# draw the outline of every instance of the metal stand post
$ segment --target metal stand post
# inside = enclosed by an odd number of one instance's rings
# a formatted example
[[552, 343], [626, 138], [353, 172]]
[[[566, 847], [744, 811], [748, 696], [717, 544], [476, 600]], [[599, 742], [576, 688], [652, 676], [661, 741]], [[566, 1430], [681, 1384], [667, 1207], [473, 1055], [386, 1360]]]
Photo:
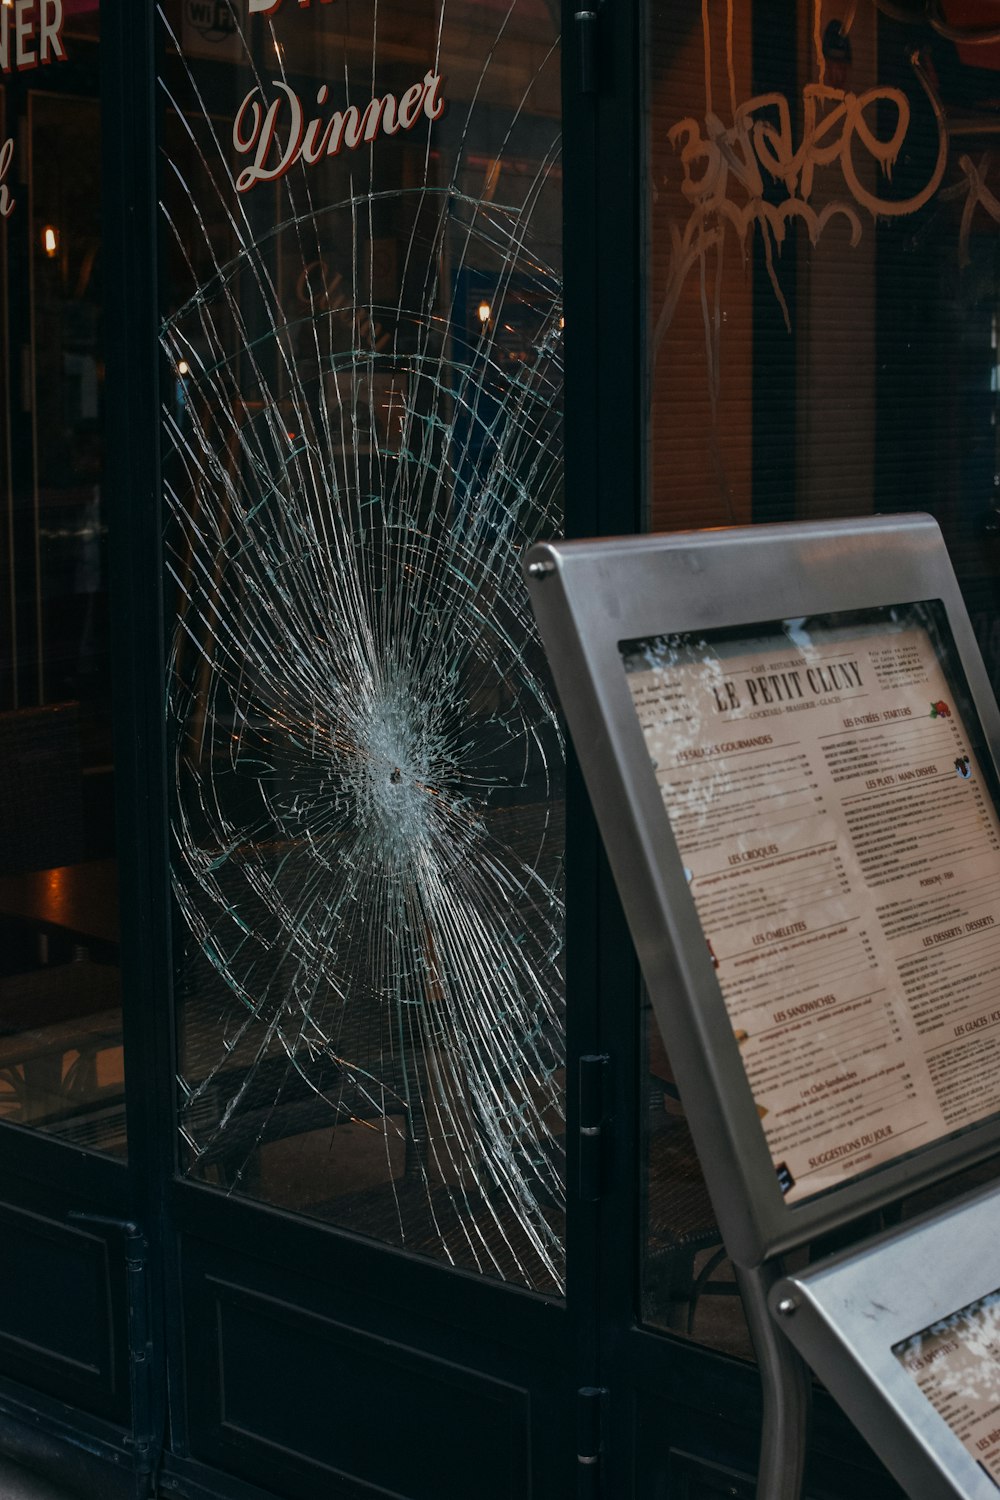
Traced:
[[759, 1367], [763, 1391], [763, 1416], [756, 1500], [801, 1500], [809, 1425], [812, 1389], [809, 1368], [775, 1324], [766, 1302], [769, 1290], [784, 1273], [779, 1262], [771, 1262], [752, 1270], [734, 1269]]

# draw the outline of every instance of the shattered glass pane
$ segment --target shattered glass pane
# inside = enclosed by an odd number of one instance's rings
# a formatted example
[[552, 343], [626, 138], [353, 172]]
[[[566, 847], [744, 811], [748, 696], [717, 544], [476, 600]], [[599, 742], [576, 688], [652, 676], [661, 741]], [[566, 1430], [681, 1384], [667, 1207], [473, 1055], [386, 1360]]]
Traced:
[[166, 700], [173, 760], [180, 1115], [187, 1175], [546, 1293], [563, 1287], [563, 745], [518, 565], [523, 545], [562, 526], [559, 37], [549, 0], [437, 0], [293, 5], [248, 17], [246, 0], [202, 7], [166, 5], [164, 221], [171, 283], [165, 308], [168, 584], [174, 617]]

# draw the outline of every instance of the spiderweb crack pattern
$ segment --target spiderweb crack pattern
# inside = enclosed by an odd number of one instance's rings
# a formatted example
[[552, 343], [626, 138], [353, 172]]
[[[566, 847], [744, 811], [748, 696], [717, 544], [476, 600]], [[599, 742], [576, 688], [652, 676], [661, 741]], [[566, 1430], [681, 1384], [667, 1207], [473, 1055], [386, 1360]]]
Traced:
[[[183, 939], [178, 971], [181, 1113], [187, 1173], [256, 1196], [274, 1196], [260, 1169], [266, 1145], [332, 1127], [369, 1131], [382, 1165], [376, 1179], [309, 1189], [288, 1205], [480, 1271], [551, 1292], [563, 1286], [562, 742], [518, 565], [524, 544], [561, 526], [561, 309], [559, 273], [532, 246], [532, 215], [558, 186], [556, 130], [516, 203], [486, 201], [464, 191], [480, 87], [451, 123], [454, 148], [446, 180], [428, 128], [420, 184], [381, 190], [375, 149], [359, 154], [336, 200], [321, 197], [319, 175], [299, 168], [255, 202], [236, 198], [229, 141], [201, 89], [197, 65], [179, 59], [163, 78], [172, 135], [163, 212], [186, 289], [162, 324], [163, 349], [176, 378], [166, 400], [168, 569], [177, 593], [166, 700], [173, 760], [174, 886]], [[387, 215], [405, 227], [396, 302], [376, 299], [371, 247]], [[519, 0], [511, 0], [483, 62], [482, 84]], [[347, 246], [349, 274], [329, 275], [332, 249]], [[447, 4], [440, 3], [437, 48], [447, 45]], [[481, 288], [488, 287], [489, 319], [474, 311]]]

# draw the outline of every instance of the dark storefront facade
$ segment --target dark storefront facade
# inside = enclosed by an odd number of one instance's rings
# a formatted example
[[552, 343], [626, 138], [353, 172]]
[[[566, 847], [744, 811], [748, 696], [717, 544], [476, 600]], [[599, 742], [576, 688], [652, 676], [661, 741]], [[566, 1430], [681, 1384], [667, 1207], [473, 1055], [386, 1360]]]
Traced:
[[[761, 1395], [738, 1298], [550, 685], [519, 572], [522, 548], [535, 539], [926, 509], [943, 526], [993, 682], [1000, 683], [1000, 165], [1000, 20], [989, 0], [607, 0], [593, 11], [541, 0], [5, 0], [0, 7], [0, 252], [3, 256], [0, 607], [0, 1447], [96, 1495], [230, 1495], [233, 1500], [605, 1496], [687, 1500], [752, 1495]], [[900, 1493], [821, 1391], [816, 1394], [810, 1500], [871, 1500]]]

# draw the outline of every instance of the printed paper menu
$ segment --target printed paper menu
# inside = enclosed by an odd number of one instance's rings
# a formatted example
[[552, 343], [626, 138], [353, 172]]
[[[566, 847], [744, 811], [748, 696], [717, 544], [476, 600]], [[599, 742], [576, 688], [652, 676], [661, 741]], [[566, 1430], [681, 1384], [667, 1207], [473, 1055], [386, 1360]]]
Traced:
[[919, 1387], [985, 1474], [1000, 1488], [1000, 1291], [996, 1291], [895, 1346], [892, 1353], [915, 1379]]
[[782, 1189], [788, 1202], [800, 1201], [1000, 1110], [1000, 823], [953, 690], [914, 605], [885, 620], [858, 626], [785, 622], [752, 639], [669, 637], [621, 643], [629, 685]]

